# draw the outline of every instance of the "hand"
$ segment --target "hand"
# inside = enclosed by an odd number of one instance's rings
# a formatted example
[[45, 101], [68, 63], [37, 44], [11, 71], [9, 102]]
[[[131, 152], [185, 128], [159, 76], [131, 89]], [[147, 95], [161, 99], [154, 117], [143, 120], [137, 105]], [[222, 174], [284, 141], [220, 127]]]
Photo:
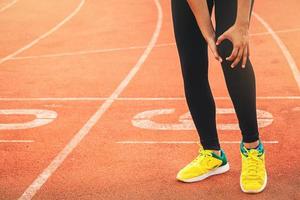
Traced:
[[216, 45], [220, 45], [219, 44], [226, 39], [227, 39], [231, 41], [233, 45], [233, 50], [230, 56], [225, 59], [233, 62], [231, 66], [232, 68], [236, 66], [241, 60], [242, 58], [242, 68], [245, 68], [246, 62], [249, 55], [249, 43], [248, 26], [235, 24], [220, 36], [217, 40]]
[[219, 60], [217, 61], [222, 62], [222, 58], [221, 57], [218, 53], [216, 44], [215, 39], [215, 37], [213, 36], [211, 37], [210, 37], [206, 39], [207, 43], [213, 54], [216, 60]]

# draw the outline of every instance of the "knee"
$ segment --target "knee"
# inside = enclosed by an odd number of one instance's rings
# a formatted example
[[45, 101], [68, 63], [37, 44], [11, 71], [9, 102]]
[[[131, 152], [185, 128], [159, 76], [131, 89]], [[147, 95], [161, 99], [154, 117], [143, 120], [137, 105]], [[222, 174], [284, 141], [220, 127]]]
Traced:
[[[222, 65], [222, 66], [225, 71], [223, 72], [234, 73], [238, 73], [246, 70], [241, 70], [242, 58], [240, 61], [233, 69], [236, 69], [234, 70], [230, 70], [232, 69], [231, 66], [233, 62], [225, 59], [230, 56], [233, 50], [233, 45], [231, 41], [228, 40], [224, 40], [218, 47], [218, 52], [222, 59], [223, 60]], [[249, 65], [248, 63], [247, 66]]]
[[222, 43], [218, 45], [217, 49], [220, 56], [222, 57], [223, 61], [226, 61], [226, 57], [230, 56], [231, 53], [233, 49], [233, 45], [232, 45], [231, 41], [227, 40], [223, 41]]

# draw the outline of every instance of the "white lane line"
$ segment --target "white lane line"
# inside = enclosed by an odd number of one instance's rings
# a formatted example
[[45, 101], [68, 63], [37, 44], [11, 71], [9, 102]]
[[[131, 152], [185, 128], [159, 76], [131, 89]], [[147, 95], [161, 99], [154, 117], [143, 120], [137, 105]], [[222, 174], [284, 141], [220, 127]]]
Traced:
[[296, 32], [300, 31], [300, 28], [293, 28], [291, 29], [287, 29], [276, 31], [273, 32], [277, 33], [285, 33]]
[[[134, 50], [140, 49], [144, 49], [147, 47], [145, 46], [129, 46], [131, 47], [112, 48], [104, 49], [88, 50], [84, 51], [68, 52], [53, 54], [48, 54], [32, 56], [22, 56], [11, 58], [11, 60], [23, 60], [28, 59], [47, 58], [71, 56], [75, 56], [93, 54], [105, 53], [121, 51]], [[276, 31], [274, 32], [278, 33], [286, 33], [291, 32], [300, 31], [300, 28], [296, 28], [294, 29], [288, 29]], [[173, 43], [163, 43], [155, 45], [156, 48], [163, 47], [175, 46], [175, 45], [174, 41]], [[266, 35], [270, 35], [270, 33], [268, 32], [261, 32], [259, 33], [253, 33], [249, 35], [252, 36], [257, 36]]]
[[24, 51], [30, 48], [36, 44], [41, 40], [47, 37], [56, 31], [60, 28], [71, 19], [80, 11], [83, 6], [85, 2], [85, 0], [81, 0], [79, 4], [74, 11], [65, 18], [59, 23], [51, 29], [34, 40], [25, 46], [19, 49], [13, 53], [10, 54], [5, 57], [0, 59], [0, 65], [9, 60], [13, 58]]
[[296, 64], [296, 63], [291, 54], [286, 46], [280, 38], [266, 21], [256, 13], [254, 11], [253, 14], [257, 19], [267, 30], [273, 38], [281, 50], [289, 65], [293, 75], [295, 79], [299, 90], [300, 90], [300, 73], [299, 69]]
[[64, 148], [63, 150], [58, 153], [58, 154], [44, 170], [33, 182], [26, 190], [19, 199], [31, 199], [48, 179], [64, 161], [67, 157], [77, 146], [80, 143], [102, 116], [110, 107], [115, 100], [120, 95], [136, 74], [139, 70], [148, 57], [155, 45], [158, 39], [161, 29], [163, 18], [162, 8], [159, 0], [154, 0], [157, 10], [158, 14], [156, 27], [147, 47], [142, 55], [137, 62], [116, 89], [111, 95], [99, 108], [94, 114], [74, 136]]
[[16, 4], [18, 0], [15, 0], [5, 5], [4, 7], [0, 8], [0, 13], [5, 11], [11, 7], [15, 4]]
[[292, 110], [296, 112], [299, 111], [300, 111], [300, 107], [294, 107]]
[[[130, 100], [136, 101], [140, 101], [138, 100], [145, 101], [154, 101], [171, 100], [185, 100], [185, 97], [158, 97], [150, 98], [152, 97], [141, 98], [135, 97], [137, 98], [131, 97], [121, 97], [116, 100], [132, 101]], [[259, 96], [255, 98], [260, 99], [275, 100], [282, 99], [290, 99], [294, 100], [296, 99], [300, 99], [300, 96]], [[230, 100], [230, 97], [214, 97], [214, 99], [221, 100]], [[1, 97], [0, 99], [1, 101]]]
[[44, 58], [61, 57], [70, 56], [81, 55], [92, 54], [105, 53], [112, 52], [129, 50], [144, 49], [147, 47], [145, 46], [130, 46], [132, 47], [120, 48], [110, 48], [106, 49], [90, 50], [73, 52], [69, 52], [54, 54], [49, 54], [34, 56], [30, 56], [16, 57], [11, 60], [22, 60], [27, 59]]
[[[117, 144], [197, 144], [200, 142], [196, 141], [118, 141]], [[240, 144], [240, 141], [220, 141], [221, 144]], [[263, 143], [268, 144], [277, 144], [280, 142], [276, 141], [262, 141]]]
[[3, 97], [5, 98], [0, 98], [0, 101], [97, 101], [106, 100], [109, 98], [107, 97], [52, 97], [34, 98], [7, 98]]
[[33, 140], [0, 140], [0, 143], [32, 143], [35, 141]]
[[[300, 28], [294, 28], [290, 29], [285, 29], [274, 31], [276, 33], [287, 33], [296, 32], [300, 31]], [[251, 36], [257, 36], [266, 35], [270, 35], [270, 34], [267, 30], [267, 32], [253, 33], [249, 35]]]
[[[36, 98], [8, 98], [2, 97], [1, 99], [0, 97], [0, 101], [104, 101], [109, 99], [109, 97], [56, 97]], [[117, 101], [162, 101], [169, 100], [173, 101], [180, 100], [185, 100], [185, 97], [121, 97], [114, 99]], [[300, 96], [258, 96], [257, 99], [268, 100], [299, 100]], [[222, 100], [230, 100], [230, 97], [214, 97], [215, 99]]]
[[[115, 48], [102, 49], [94, 50], [90, 50], [73, 52], [69, 52], [54, 54], [48, 54], [35, 56], [31, 56], [15, 57], [10, 60], [19, 60], [30, 59], [43, 58], [62, 57], [69, 56], [82, 55], [93, 54], [104, 53], [120, 51], [135, 50], [140, 49], [144, 49], [148, 47], [146, 46], [129, 46], [131, 47]], [[156, 47], [175, 46], [175, 43], [164, 43], [160, 44], [154, 46]]]

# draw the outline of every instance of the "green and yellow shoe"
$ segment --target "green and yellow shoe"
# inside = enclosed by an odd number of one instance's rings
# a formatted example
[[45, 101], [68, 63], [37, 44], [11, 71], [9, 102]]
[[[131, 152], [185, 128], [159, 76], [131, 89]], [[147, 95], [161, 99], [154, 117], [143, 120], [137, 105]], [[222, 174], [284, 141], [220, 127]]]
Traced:
[[213, 151], [200, 149], [199, 151], [199, 155], [190, 163], [182, 169], [181, 169], [177, 175], [177, 180], [184, 182], [193, 182], [200, 181], [209, 177], [213, 175], [215, 175], [227, 172], [229, 169], [229, 164], [227, 160], [226, 156], [223, 150], [221, 150], [221, 154], [220, 156], [214, 153]]
[[265, 167], [265, 152], [262, 144], [260, 140], [259, 142], [259, 146], [255, 149], [246, 149], [242, 142], [240, 146], [240, 147], [242, 159], [242, 167], [240, 179], [240, 185], [243, 192], [248, 193], [258, 193], [264, 190], [266, 186], [267, 182], [267, 175]]

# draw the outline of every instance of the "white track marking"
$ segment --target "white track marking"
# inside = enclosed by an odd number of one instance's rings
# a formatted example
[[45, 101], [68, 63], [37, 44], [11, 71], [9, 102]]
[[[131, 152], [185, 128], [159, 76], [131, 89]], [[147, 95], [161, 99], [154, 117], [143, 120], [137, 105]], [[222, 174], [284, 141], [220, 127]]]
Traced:
[[[129, 101], [155, 101], [172, 100], [185, 100], [185, 97], [121, 97], [116, 100]], [[295, 100], [300, 99], [300, 96], [258, 96], [257, 99], [264, 99], [273, 100], [284, 99], [288, 99]], [[230, 100], [230, 97], [214, 97], [214, 99], [221, 100]], [[0, 101], [2, 100], [0, 97]]]
[[299, 90], [300, 90], [300, 73], [299, 69], [296, 64], [296, 63], [291, 54], [286, 46], [280, 38], [271, 27], [264, 19], [254, 12], [253, 13], [253, 14], [257, 19], [267, 30], [273, 38], [281, 50], [289, 65], [293, 75], [295, 79]]
[[32, 143], [35, 141], [33, 140], [0, 140], [0, 143]]
[[55, 111], [49, 110], [29, 109], [7, 109], [3, 110], [0, 110], [0, 115], [35, 115], [36, 118], [33, 120], [28, 122], [16, 123], [0, 123], [0, 130], [13, 130], [26, 129], [38, 127], [46, 125], [52, 122], [57, 118], [57, 114]]
[[11, 7], [15, 4], [16, 4], [18, 0], [15, 0], [5, 5], [4, 7], [0, 8], [0, 13], [5, 11]]
[[[69, 52], [54, 54], [48, 54], [35, 56], [31, 56], [15, 57], [10, 60], [20, 60], [27, 59], [46, 58], [59, 57], [70, 56], [81, 55], [92, 54], [105, 53], [119, 51], [135, 50], [140, 49], [144, 49], [148, 47], [146, 46], [129, 46], [131, 47], [115, 48], [102, 49], [94, 50], [90, 50], [73, 52]], [[155, 45], [156, 49], [158, 47], [175, 46], [175, 43], [161, 43], [163, 44], [159, 44]]]
[[[145, 49], [147, 47], [145, 46], [129, 46], [131, 47], [113, 48], [104, 49], [88, 50], [84, 51], [68, 52], [53, 54], [49, 54], [30, 56], [23, 56], [11, 58], [11, 60], [23, 60], [28, 59], [47, 58], [63, 57], [68, 56], [75, 56], [93, 54], [106, 53], [120, 51], [124, 51], [141, 49]], [[296, 28], [294, 29], [288, 29], [276, 31], [274, 32], [278, 33], [286, 33], [291, 32], [300, 31], [300, 28]], [[175, 46], [176, 45], [173, 41], [173, 43], [163, 43], [155, 45], [156, 48], [163, 47]], [[253, 33], [249, 35], [252, 36], [257, 36], [266, 35], [270, 35], [270, 33], [268, 32], [261, 32], [259, 33]]]
[[295, 107], [291, 110], [296, 112], [300, 111], [300, 107]]
[[[54, 97], [34, 98], [8, 98], [2, 97], [1, 99], [0, 97], [0, 101], [104, 101], [110, 98], [108, 97]], [[185, 98], [183, 97], [120, 97], [115, 99], [115, 100], [120, 101], [170, 101], [185, 100]], [[299, 100], [300, 96], [258, 96], [257, 99], [266, 100]], [[214, 97], [214, 99], [221, 100], [230, 100], [230, 98], [228, 97]]]
[[[131, 121], [133, 126], [143, 129], [154, 130], [170, 130], [174, 131], [181, 130], [196, 130], [194, 123], [189, 111], [179, 116], [178, 121], [173, 123], [165, 123], [159, 122], [153, 119], [158, 116], [165, 115], [169, 115], [175, 112], [175, 108], [169, 108], [167, 109], [163, 109], [147, 110], [139, 113], [135, 115]], [[257, 113], [258, 127], [261, 128], [266, 127], [272, 124], [273, 120], [272, 114], [266, 111], [257, 109]], [[240, 130], [238, 123], [217, 123], [217, 129], [220, 130], [227, 131]], [[231, 114], [235, 114], [235, 110], [232, 108], [216, 108], [216, 114], [218, 115]]]
[[[286, 29], [274, 31], [276, 33], [287, 33], [296, 32], [300, 31], [300, 28], [294, 28], [290, 29]], [[250, 34], [250, 36], [257, 36], [266, 35], [270, 35], [270, 32], [266, 31], [268, 32], [253, 33]]]
[[71, 19], [80, 11], [83, 6], [85, 2], [85, 0], [81, 0], [79, 4], [74, 11], [65, 18], [59, 23], [47, 32], [37, 38], [25, 46], [19, 49], [13, 53], [10, 54], [5, 57], [0, 59], [0, 65], [9, 60], [13, 58], [24, 51], [30, 48], [36, 44], [41, 40], [47, 37], [56, 31], [60, 28]]
[[[117, 144], [199, 144], [199, 142], [195, 141], [118, 141]], [[240, 144], [241, 141], [220, 141], [221, 144]], [[280, 142], [276, 141], [262, 141], [262, 143], [269, 144], [277, 144]]]
[[36, 56], [29, 56], [17, 57], [10, 59], [13, 60], [22, 60], [27, 59], [44, 58], [60, 57], [71, 56], [80, 55], [93, 54], [104, 53], [120, 51], [135, 50], [140, 49], [144, 49], [147, 47], [145, 46], [131, 46], [133, 47], [119, 48], [110, 48], [106, 49], [90, 50], [73, 52], [69, 52], [54, 54], [48, 54]]
[[0, 98], [0, 101], [97, 101], [106, 100], [109, 98], [107, 97], [44, 97], [42, 98]]
[[48, 179], [64, 161], [67, 157], [77, 146], [80, 143], [102, 116], [110, 107], [115, 100], [116, 100], [139, 70], [148, 57], [155, 45], [158, 39], [160, 32], [162, 24], [163, 18], [162, 8], [159, 0], [154, 0], [158, 12], [157, 23], [155, 29], [147, 47], [142, 55], [137, 62], [116, 89], [111, 95], [99, 108], [93, 115], [84, 125], [74, 136], [64, 148], [58, 154], [44, 170], [33, 182], [26, 190], [19, 199], [21, 200], [28, 199], [32, 199], [36, 193]]

